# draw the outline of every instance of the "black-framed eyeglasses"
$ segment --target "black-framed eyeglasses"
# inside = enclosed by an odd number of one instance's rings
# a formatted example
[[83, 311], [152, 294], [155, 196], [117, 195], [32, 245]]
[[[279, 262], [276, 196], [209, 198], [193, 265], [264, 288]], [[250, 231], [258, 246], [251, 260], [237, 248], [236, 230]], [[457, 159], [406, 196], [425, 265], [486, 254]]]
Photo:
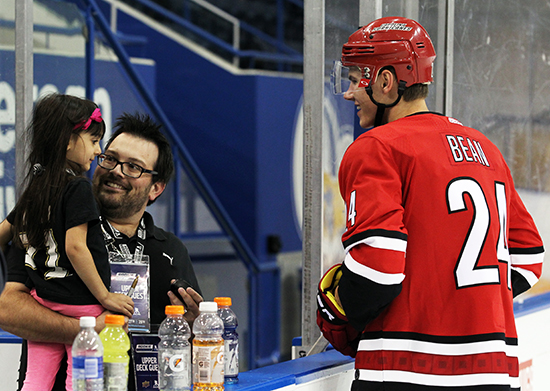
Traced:
[[143, 173], [147, 173], [152, 175], [156, 175], [159, 173], [157, 171], [151, 170], [146, 169], [134, 163], [130, 162], [122, 162], [118, 160], [112, 156], [104, 154], [100, 154], [97, 158], [99, 166], [109, 171], [115, 169], [117, 165], [120, 165], [122, 173], [128, 177], [137, 178], [141, 177]]

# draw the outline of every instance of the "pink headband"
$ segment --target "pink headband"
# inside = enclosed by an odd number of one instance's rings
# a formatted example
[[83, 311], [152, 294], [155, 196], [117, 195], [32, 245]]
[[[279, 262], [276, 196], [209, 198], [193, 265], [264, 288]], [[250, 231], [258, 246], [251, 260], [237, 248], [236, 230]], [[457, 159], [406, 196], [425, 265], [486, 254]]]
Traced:
[[81, 126], [83, 130], [87, 130], [91, 124], [92, 120], [98, 123], [102, 121], [101, 113], [99, 108], [96, 108], [88, 119], [89, 120], [83, 121], [81, 122], [76, 125], [75, 125], [73, 129], [76, 129]]

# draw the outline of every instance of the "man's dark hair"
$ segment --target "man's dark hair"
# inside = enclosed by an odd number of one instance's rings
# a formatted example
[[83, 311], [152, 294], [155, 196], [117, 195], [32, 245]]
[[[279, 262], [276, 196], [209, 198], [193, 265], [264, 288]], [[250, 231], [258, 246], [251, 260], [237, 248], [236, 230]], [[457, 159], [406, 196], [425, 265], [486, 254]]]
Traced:
[[116, 121], [114, 125], [115, 130], [105, 147], [106, 151], [114, 139], [121, 134], [126, 133], [153, 143], [158, 147], [158, 158], [153, 169], [159, 173], [153, 176], [153, 182], [159, 182], [168, 183], [174, 170], [174, 163], [172, 151], [169, 143], [167, 139], [161, 131], [161, 125], [155, 122], [149, 115], [137, 113], [133, 114], [123, 113]]

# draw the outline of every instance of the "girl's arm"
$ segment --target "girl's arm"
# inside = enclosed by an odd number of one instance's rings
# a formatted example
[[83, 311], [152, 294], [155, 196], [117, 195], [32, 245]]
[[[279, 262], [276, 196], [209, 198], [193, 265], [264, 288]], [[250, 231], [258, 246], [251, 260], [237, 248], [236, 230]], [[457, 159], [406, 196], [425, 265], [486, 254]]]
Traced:
[[6, 220], [8, 219], [4, 219], [0, 224], [0, 247], [3, 252], [5, 252], [7, 248], [7, 244], [11, 241], [13, 236], [12, 231], [12, 225]]
[[86, 241], [88, 227], [87, 222], [83, 224], [72, 228], [66, 231], [66, 254], [79, 277], [80, 277], [97, 300], [108, 310], [119, 313], [129, 317], [133, 316], [133, 302], [131, 298], [126, 295], [113, 293], [109, 292], [101, 279], [97, 270], [92, 256], [87, 246]]

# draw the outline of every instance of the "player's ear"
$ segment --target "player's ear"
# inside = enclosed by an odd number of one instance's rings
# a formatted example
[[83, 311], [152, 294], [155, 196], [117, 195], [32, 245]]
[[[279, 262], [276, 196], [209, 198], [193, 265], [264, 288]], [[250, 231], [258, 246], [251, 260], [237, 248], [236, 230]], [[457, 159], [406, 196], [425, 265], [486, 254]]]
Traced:
[[381, 80], [381, 85], [385, 93], [386, 92], [390, 92], [392, 88], [395, 81], [393, 73], [388, 69], [383, 69], [380, 74]]
[[152, 183], [152, 185], [149, 194], [149, 201], [151, 202], [157, 199], [163, 192], [166, 187], [166, 183], [159, 181]]

